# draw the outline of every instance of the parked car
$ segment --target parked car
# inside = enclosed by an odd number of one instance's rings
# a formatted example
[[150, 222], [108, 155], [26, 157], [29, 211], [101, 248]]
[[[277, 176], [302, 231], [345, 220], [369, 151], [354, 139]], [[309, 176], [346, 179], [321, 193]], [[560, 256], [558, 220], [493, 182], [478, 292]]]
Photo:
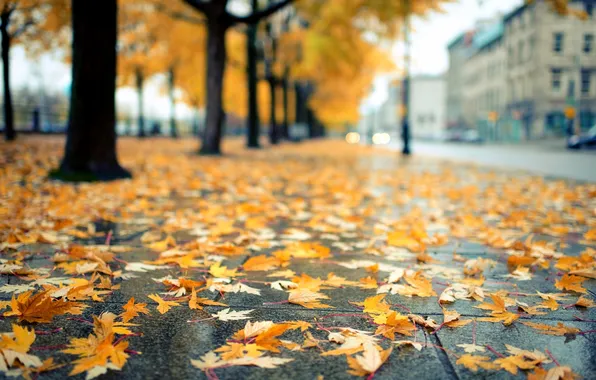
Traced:
[[570, 149], [593, 148], [596, 148], [596, 125], [592, 126], [585, 134], [579, 135], [574, 135], [568, 138], [567, 143], [567, 147]]
[[483, 143], [483, 139], [480, 136], [477, 130], [471, 129], [466, 130], [452, 130], [448, 132], [444, 138], [444, 141], [453, 142], [479, 143]]
[[477, 143], [482, 143], [483, 139], [481, 138], [479, 133], [475, 130], [469, 130], [465, 132], [464, 132], [462, 141], [464, 142]]

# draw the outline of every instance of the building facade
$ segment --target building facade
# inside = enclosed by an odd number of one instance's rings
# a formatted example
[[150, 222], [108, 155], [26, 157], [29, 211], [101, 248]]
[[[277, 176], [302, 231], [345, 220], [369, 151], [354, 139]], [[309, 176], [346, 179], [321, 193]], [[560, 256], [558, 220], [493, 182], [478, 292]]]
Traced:
[[446, 128], [466, 128], [467, 126], [464, 116], [464, 101], [463, 97], [464, 81], [464, 72], [463, 67], [469, 55], [475, 31], [471, 30], [461, 34], [448, 45], [448, 49], [449, 69], [445, 75], [446, 85]]
[[445, 100], [447, 87], [444, 76], [416, 76], [412, 78], [411, 84], [409, 111], [409, 118], [411, 133], [414, 138], [429, 139], [436, 139], [442, 136], [446, 126], [446, 107]]
[[[446, 125], [446, 106], [445, 99], [447, 87], [443, 76], [413, 76], [410, 81], [409, 123], [411, 136], [415, 138], [423, 138], [428, 139], [440, 137], [443, 133]], [[360, 140], [369, 142], [374, 134], [384, 132], [389, 134], [392, 140], [399, 140], [401, 136], [401, 129], [402, 89], [401, 80], [393, 80], [388, 84], [387, 97], [383, 103], [377, 106], [368, 106], [361, 116], [358, 131], [365, 137]]]
[[487, 129], [487, 125], [478, 125], [479, 120], [486, 119], [493, 119], [504, 111], [505, 103], [505, 79], [506, 75], [505, 60], [505, 52], [503, 40], [503, 23], [499, 21], [490, 25], [484, 26], [475, 32], [473, 44], [468, 50], [468, 56], [464, 65], [462, 97], [464, 105], [463, 114], [466, 125], [485, 129], [482, 134], [486, 135], [495, 131]]
[[[448, 81], [447, 98], [446, 104], [450, 107], [456, 104], [455, 111], [448, 110], [450, 117], [461, 111], [466, 126], [477, 129], [486, 139], [507, 140], [532, 139], [565, 134], [565, 112], [572, 108], [577, 116], [575, 120], [577, 130], [589, 128], [596, 123], [596, 64], [595, 37], [596, 33], [595, 0], [570, 0], [570, 7], [577, 12], [584, 12], [584, 20], [576, 14], [558, 15], [545, 1], [538, 1], [520, 6], [497, 23], [475, 29], [471, 44], [463, 49], [462, 59], [457, 66], [450, 66], [447, 77], [461, 78], [458, 81]], [[462, 48], [452, 42], [449, 46], [450, 57]], [[454, 94], [461, 94], [458, 107]], [[461, 86], [461, 90], [453, 88], [458, 82]]]

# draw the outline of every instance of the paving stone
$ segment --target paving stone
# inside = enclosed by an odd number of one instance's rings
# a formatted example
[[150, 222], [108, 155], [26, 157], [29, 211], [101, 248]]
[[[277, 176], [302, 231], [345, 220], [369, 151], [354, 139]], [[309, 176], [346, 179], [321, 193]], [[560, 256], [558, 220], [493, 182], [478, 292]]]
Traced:
[[[579, 335], [572, 339], [567, 339], [563, 336], [555, 336], [539, 334], [530, 327], [517, 323], [510, 326], [505, 326], [500, 323], [479, 322], [476, 327], [476, 344], [483, 346], [487, 344], [502, 354], [506, 354], [506, 344], [519, 348], [532, 351], [536, 349], [544, 353], [547, 348], [560, 364], [570, 366], [574, 372], [581, 374], [586, 378], [593, 378], [596, 371], [596, 353], [594, 349], [596, 342], [594, 335]], [[439, 340], [446, 349], [454, 351], [459, 354], [464, 354], [463, 349], [456, 347], [457, 344], [472, 343], [473, 338], [473, 324], [468, 325], [458, 329], [441, 329], [437, 334]], [[464, 367], [455, 364], [456, 358], [450, 355], [448, 356], [460, 378], [483, 378], [498, 379], [513, 378], [513, 375], [503, 371], [496, 372], [484, 371], [475, 374]], [[565, 325], [578, 328], [582, 330], [588, 330], [594, 327], [594, 323], [574, 321], [576, 322], [565, 322]], [[485, 355], [496, 358], [488, 349], [485, 353], [476, 353], [481, 355]], [[517, 378], [525, 378], [521, 373]], [[550, 323], [552, 325], [556, 325], [555, 321]]]

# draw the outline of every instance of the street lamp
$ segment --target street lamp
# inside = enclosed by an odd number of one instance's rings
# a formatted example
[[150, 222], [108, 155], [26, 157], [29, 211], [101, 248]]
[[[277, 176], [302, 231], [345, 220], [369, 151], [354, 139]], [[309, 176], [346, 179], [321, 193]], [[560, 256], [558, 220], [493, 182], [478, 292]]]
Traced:
[[403, 143], [402, 154], [405, 156], [411, 155], [410, 146], [409, 112], [408, 108], [410, 95], [410, 66], [411, 62], [410, 51], [411, 47], [410, 32], [411, 0], [406, 0], [405, 3], [404, 32], [404, 76], [402, 86], [402, 104], [403, 116], [401, 122], [401, 131]]

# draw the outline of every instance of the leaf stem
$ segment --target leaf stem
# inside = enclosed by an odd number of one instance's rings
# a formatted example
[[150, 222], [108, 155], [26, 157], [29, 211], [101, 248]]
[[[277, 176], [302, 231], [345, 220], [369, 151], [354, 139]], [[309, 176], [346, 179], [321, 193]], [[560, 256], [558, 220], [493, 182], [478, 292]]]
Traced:
[[195, 320], [187, 320], [188, 323], [197, 323], [206, 321], [216, 319], [216, 317], [212, 317], [208, 318]]
[[285, 301], [272, 302], [268, 302], [262, 304], [264, 305], [269, 305], [286, 304], [290, 302], [288, 300], [284, 300]]
[[490, 351], [496, 355], [500, 358], [504, 358], [505, 356], [497, 351], [491, 346], [487, 344], [484, 346]]
[[554, 357], [551, 352], [547, 349], [545, 349], [545, 351], [548, 355], [559, 368], [560, 364]]
[[110, 229], [106, 237], [105, 245], [110, 246], [110, 243], [113, 235], [113, 231], [111, 230]]

